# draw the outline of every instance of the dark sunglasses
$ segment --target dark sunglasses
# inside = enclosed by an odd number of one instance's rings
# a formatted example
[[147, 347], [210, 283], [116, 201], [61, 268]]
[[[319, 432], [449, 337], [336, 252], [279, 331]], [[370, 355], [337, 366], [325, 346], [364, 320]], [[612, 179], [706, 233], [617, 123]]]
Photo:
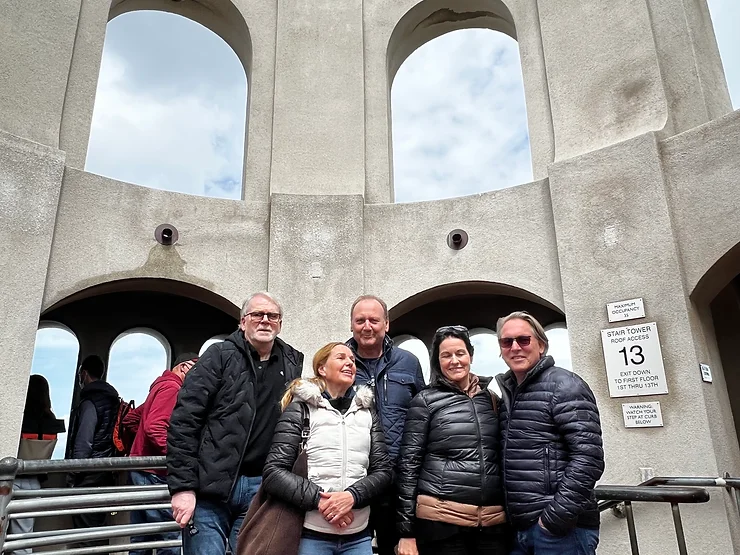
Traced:
[[525, 347], [530, 345], [531, 341], [531, 336], [527, 335], [520, 335], [522, 336], [501, 338], [498, 340], [499, 344], [502, 348], [509, 349], [513, 346], [515, 340], [520, 347]]
[[467, 335], [469, 334], [469, 330], [465, 326], [457, 325], [452, 325], [450, 326], [443, 326], [436, 330], [435, 335], [439, 336], [444, 335], [448, 333], [459, 333]]

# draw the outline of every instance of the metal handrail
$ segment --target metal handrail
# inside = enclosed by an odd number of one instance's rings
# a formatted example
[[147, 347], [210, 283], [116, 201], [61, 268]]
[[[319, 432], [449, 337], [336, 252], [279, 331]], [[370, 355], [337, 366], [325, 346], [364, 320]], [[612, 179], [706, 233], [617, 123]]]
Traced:
[[[632, 555], [639, 555], [639, 549], [633, 511], [632, 502], [663, 502], [671, 504], [675, 530], [680, 555], [688, 555], [683, 527], [678, 503], [704, 503], [710, 500], [709, 494], [705, 489], [696, 487], [685, 487], [654, 485], [626, 486], [601, 485], [596, 487], [594, 492], [596, 499], [609, 502], [624, 503]], [[602, 510], [602, 503], [598, 507]]]

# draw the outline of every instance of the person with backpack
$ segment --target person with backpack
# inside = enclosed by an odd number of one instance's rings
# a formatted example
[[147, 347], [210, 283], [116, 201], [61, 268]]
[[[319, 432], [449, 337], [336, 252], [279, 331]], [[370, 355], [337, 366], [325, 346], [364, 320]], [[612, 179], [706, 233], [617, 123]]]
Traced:
[[[174, 408], [185, 377], [199, 359], [197, 353], [185, 353], [176, 358], [172, 370], [167, 370], [152, 383], [146, 401], [138, 407], [128, 412], [123, 420], [124, 430], [135, 436], [130, 451], [130, 456], [165, 456], [167, 452], [167, 435], [171, 414]], [[149, 509], [130, 512], [131, 524], [166, 522], [173, 522], [172, 509]], [[166, 469], [134, 471], [130, 472], [130, 483], [137, 486], [158, 485], [166, 485]], [[165, 540], [178, 540], [181, 533], [176, 531], [144, 536], [133, 536], [130, 543]], [[179, 547], [173, 548], [157, 548], [157, 555], [177, 555], [181, 552]], [[131, 550], [129, 555], [152, 555], [153, 549]]]
[[[120, 402], [118, 393], [114, 387], [102, 379], [105, 372], [105, 365], [98, 355], [90, 355], [83, 360], [78, 370], [77, 378], [81, 388], [79, 405], [71, 414], [66, 454], [65, 458], [73, 459], [104, 458], [114, 456], [113, 431]], [[97, 487], [114, 486], [115, 479], [111, 471], [105, 472], [82, 472], [72, 473], [67, 477], [70, 487]], [[106, 512], [76, 514], [72, 516], [75, 528], [86, 528], [102, 526], [105, 522]], [[106, 545], [107, 539], [97, 542], [81, 542], [79, 546]]]

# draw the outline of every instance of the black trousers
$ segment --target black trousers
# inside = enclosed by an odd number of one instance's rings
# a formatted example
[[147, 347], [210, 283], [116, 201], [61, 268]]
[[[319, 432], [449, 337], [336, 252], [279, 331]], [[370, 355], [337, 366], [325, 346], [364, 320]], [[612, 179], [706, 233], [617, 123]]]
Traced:
[[443, 539], [425, 543], [417, 541], [417, 547], [420, 555], [509, 555], [510, 545], [508, 530], [503, 526], [495, 526], [498, 530], [475, 528], [460, 528], [458, 533]]
[[394, 555], [396, 547], [400, 539], [396, 527], [396, 502], [395, 491], [382, 495], [378, 500], [371, 504], [370, 525], [374, 531], [379, 555]]

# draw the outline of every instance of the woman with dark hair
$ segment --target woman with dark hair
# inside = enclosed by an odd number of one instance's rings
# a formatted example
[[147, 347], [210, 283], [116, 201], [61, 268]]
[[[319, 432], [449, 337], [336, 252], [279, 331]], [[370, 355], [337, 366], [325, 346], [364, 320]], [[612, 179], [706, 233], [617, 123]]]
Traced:
[[500, 473], [499, 426], [493, 395], [486, 389], [492, 378], [475, 376], [470, 370], [474, 349], [467, 328], [460, 326], [445, 326], [437, 330], [434, 337], [430, 363], [430, 387], [418, 394], [412, 401], [407, 417], [400, 450], [397, 487], [399, 494], [398, 525], [401, 538], [398, 547], [398, 555], [438, 554], [451, 555], [495, 555], [508, 553], [508, 533], [503, 505], [504, 497]]
[[[282, 401], [283, 413], [277, 424], [273, 441], [263, 472], [263, 487], [268, 493], [306, 511], [298, 555], [372, 555], [371, 531], [368, 526], [371, 500], [384, 492], [392, 482], [392, 467], [386, 448], [381, 424], [373, 407], [375, 393], [366, 385], [353, 390], [356, 371], [354, 354], [345, 344], [334, 341], [322, 347], [313, 358], [314, 377], [292, 381]], [[292, 472], [302, 441], [304, 407], [307, 411], [310, 429], [305, 448], [308, 462], [308, 479]], [[292, 555], [281, 551], [280, 555]]]
[[[50, 459], [57, 442], [57, 434], [65, 432], [65, 425], [63, 420], [56, 418], [51, 407], [49, 384], [43, 376], [34, 374], [30, 376], [25, 405], [21, 431], [21, 436], [17, 458], [27, 460]], [[34, 518], [10, 519], [8, 533], [13, 534], [32, 532], [34, 525]], [[39, 476], [20, 476], [15, 479], [13, 486], [15, 490], [35, 490], [40, 489]], [[16, 555], [31, 553], [31, 548], [11, 552]]]

